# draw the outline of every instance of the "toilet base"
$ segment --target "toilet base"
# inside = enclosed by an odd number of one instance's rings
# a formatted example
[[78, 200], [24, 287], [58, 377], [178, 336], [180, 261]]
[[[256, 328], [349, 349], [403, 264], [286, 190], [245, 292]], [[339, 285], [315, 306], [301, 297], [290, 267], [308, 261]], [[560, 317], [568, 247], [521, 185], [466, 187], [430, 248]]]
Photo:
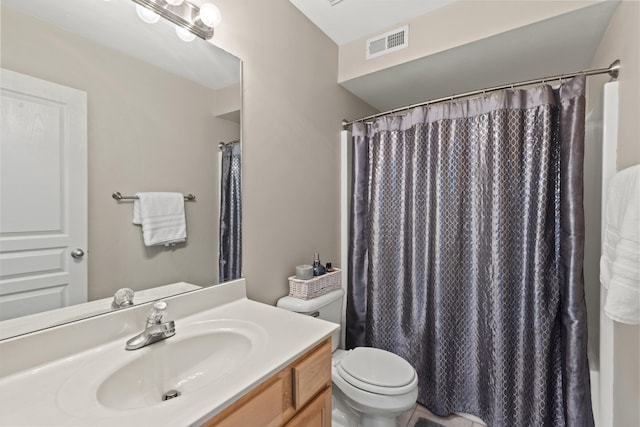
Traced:
[[332, 392], [332, 427], [358, 427], [359, 424], [358, 420], [359, 416], [340, 399], [336, 399], [335, 394], [339, 393], [334, 386]]
[[367, 416], [367, 415], [363, 413], [359, 420], [354, 420], [347, 417], [344, 412], [334, 409], [332, 412], [332, 426], [335, 427], [396, 427], [396, 417]]
[[380, 415], [373, 415], [371, 416], [367, 414], [361, 414], [361, 418], [360, 420], [361, 426], [366, 427], [396, 427], [396, 416], [392, 416], [388, 417]]
[[[377, 414], [368, 414], [354, 410], [343, 400], [344, 396], [339, 389], [334, 386], [332, 392], [332, 427], [396, 427], [397, 414], [392, 414], [388, 415], [376, 413]], [[342, 397], [336, 398], [337, 395]]]

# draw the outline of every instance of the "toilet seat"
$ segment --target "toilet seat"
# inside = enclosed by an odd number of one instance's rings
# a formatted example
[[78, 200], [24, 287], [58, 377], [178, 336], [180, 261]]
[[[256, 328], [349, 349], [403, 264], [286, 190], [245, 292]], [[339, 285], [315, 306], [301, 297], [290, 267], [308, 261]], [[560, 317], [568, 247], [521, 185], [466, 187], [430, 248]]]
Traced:
[[413, 367], [404, 359], [392, 353], [379, 349], [367, 347], [358, 347], [351, 351], [335, 364], [337, 373], [347, 382], [353, 386], [372, 393], [384, 395], [400, 395], [409, 392], [415, 388], [417, 383], [417, 376]]

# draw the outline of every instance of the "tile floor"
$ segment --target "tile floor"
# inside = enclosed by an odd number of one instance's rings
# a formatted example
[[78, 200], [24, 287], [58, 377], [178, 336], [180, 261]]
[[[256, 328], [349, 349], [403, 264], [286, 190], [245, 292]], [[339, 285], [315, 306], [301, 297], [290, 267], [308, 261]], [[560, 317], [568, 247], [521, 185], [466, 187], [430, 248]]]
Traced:
[[421, 417], [435, 422], [442, 425], [444, 427], [486, 427], [485, 424], [478, 421], [473, 421], [463, 417], [454, 415], [446, 417], [439, 417], [433, 414], [421, 405], [416, 404], [414, 408], [398, 418], [397, 423], [397, 427], [414, 427], [417, 422]]

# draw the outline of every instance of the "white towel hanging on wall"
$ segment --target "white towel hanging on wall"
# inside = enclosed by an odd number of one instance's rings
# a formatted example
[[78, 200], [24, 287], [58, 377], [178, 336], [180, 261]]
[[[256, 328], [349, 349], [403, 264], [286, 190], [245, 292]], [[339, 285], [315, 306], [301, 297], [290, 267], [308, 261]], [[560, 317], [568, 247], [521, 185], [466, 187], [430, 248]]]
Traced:
[[640, 324], [640, 164], [619, 172], [612, 179], [609, 186], [609, 194], [603, 215], [605, 216], [605, 228], [602, 245], [603, 247], [600, 265], [600, 276], [601, 282], [608, 290], [604, 311], [612, 319], [621, 323], [634, 324]]
[[146, 246], [154, 246], [163, 245], [167, 246], [186, 241], [186, 223], [184, 205], [184, 197], [182, 193], [162, 192], [140, 192], [135, 194], [137, 198], [134, 202], [133, 219], [133, 224], [142, 225], [143, 239]]

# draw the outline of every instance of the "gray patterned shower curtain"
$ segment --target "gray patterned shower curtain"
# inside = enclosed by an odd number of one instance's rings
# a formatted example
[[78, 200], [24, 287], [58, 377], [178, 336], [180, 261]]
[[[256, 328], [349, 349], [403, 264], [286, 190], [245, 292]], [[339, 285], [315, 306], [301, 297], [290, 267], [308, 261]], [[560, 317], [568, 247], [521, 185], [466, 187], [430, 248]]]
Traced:
[[347, 347], [373, 346], [397, 353], [415, 366], [419, 376], [419, 402], [438, 415], [460, 412], [476, 414], [491, 426], [518, 427], [593, 426], [587, 355], [586, 317], [582, 271], [584, 236], [582, 182], [584, 127], [584, 75], [563, 83], [557, 90], [547, 85], [527, 90], [501, 91], [479, 98], [416, 108], [404, 116], [385, 116], [372, 123], [353, 124], [353, 178], [347, 318]]
[[242, 260], [241, 217], [242, 208], [241, 199], [241, 143], [222, 145], [221, 184], [219, 238], [219, 281], [222, 282], [237, 279], [241, 277]]

